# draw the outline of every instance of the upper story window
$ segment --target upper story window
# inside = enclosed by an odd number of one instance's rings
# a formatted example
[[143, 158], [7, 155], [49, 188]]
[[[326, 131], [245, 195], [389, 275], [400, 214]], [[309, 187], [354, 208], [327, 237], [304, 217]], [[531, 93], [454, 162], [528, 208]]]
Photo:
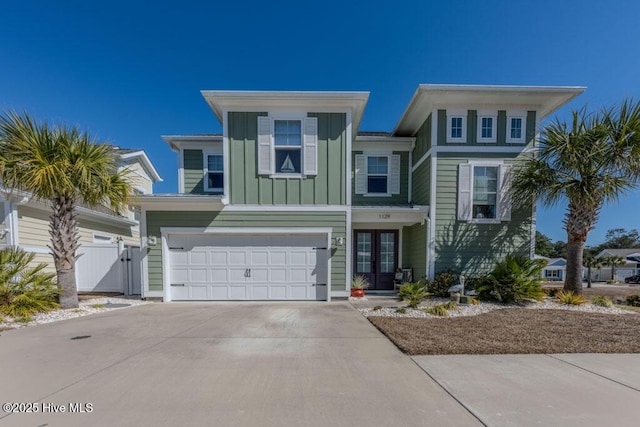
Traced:
[[477, 219], [496, 219], [498, 178], [498, 166], [477, 166], [473, 168], [473, 195], [472, 218]]
[[400, 184], [401, 162], [400, 155], [390, 154], [361, 154], [355, 155], [355, 162], [354, 166], [355, 178], [355, 193], [367, 196], [390, 196], [396, 194], [400, 194]]
[[209, 154], [205, 153], [204, 157], [205, 163], [205, 185], [204, 187], [205, 191], [218, 192], [222, 192], [224, 185], [224, 169], [223, 154]]
[[466, 121], [467, 115], [466, 110], [447, 110], [447, 143], [466, 143]]
[[459, 164], [458, 197], [458, 220], [479, 223], [497, 223], [511, 220], [511, 191], [510, 186], [513, 166], [499, 162], [474, 162]]
[[524, 112], [507, 111], [507, 143], [521, 143], [525, 142], [526, 120], [526, 116]]
[[268, 175], [274, 178], [301, 178], [308, 175], [317, 175], [317, 153], [318, 147], [317, 118], [313, 117], [297, 118], [274, 118], [261, 115], [258, 119], [258, 174], [263, 175]]
[[477, 142], [496, 143], [496, 132], [497, 114], [494, 112], [488, 112], [478, 111], [477, 122]]
[[371, 156], [367, 158], [367, 193], [377, 193], [388, 194], [388, 156]]
[[275, 174], [301, 174], [302, 131], [302, 122], [299, 120], [274, 120], [274, 141], [275, 163]]

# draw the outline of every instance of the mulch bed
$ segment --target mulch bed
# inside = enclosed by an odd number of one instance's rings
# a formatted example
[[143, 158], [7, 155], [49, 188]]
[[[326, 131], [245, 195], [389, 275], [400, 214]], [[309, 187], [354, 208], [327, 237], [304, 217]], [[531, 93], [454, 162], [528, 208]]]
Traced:
[[449, 318], [423, 319], [380, 317], [368, 317], [369, 321], [381, 331], [404, 352], [410, 355], [475, 354], [531, 354], [554, 353], [640, 353], [640, 315], [617, 315], [554, 310], [507, 308], [475, 316]]

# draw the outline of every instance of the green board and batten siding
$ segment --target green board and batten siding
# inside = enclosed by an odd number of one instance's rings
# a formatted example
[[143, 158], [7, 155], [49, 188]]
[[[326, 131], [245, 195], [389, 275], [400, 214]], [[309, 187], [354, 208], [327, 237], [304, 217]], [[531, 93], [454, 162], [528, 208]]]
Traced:
[[510, 253], [526, 256], [530, 254], [532, 227], [531, 216], [532, 206], [513, 208], [511, 221], [506, 221], [496, 224], [478, 224], [457, 220], [458, 176], [458, 165], [473, 160], [501, 160], [512, 164], [518, 154], [514, 153], [510, 159], [508, 153], [440, 153], [437, 162], [436, 222], [435, 227], [435, 274], [447, 268], [473, 276], [489, 271], [493, 266], [495, 261]]
[[[346, 212], [240, 212], [236, 211], [228, 212], [221, 211], [207, 212], [189, 212], [151, 211], [146, 213], [147, 225], [147, 236], [161, 236], [161, 227], [221, 227], [230, 228], [275, 227], [289, 228], [293, 233], [297, 227], [307, 228], [319, 227], [332, 229], [332, 237], [340, 237], [347, 238], [346, 227]], [[331, 256], [331, 277], [332, 291], [345, 291], [346, 281], [346, 246], [337, 246]], [[163, 287], [162, 272], [162, 252], [161, 245], [148, 246], [148, 275], [150, 291], [162, 291]]]
[[184, 169], [184, 192], [188, 194], [205, 194], [204, 189], [203, 153], [202, 150], [190, 149], [185, 149], [183, 153]]
[[[506, 143], [507, 121], [506, 110], [498, 110], [497, 120], [496, 143], [481, 143], [477, 142], [477, 110], [467, 110], [467, 137], [465, 143], [447, 143], [447, 119], [446, 110], [438, 110], [437, 145], [496, 146], [516, 146], [525, 144], [511, 143]], [[528, 143], [535, 139], [536, 111], [527, 111], [525, 141]]]
[[274, 178], [258, 175], [256, 159], [257, 145], [257, 117], [266, 113], [229, 112], [228, 136], [230, 143], [230, 204], [293, 205], [346, 205], [346, 131], [346, 115], [342, 113], [309, 113], [308, 117], [318, 117], [318, 175], [299, 178]]
[[408, 205], [408, 181], [409, 159], [409, 152], [392, 152], [392, 154], [400, 156], [400, 193], [385, 197], [365, 196], [364, 195], [355, 193], [355, 186], [356, 182], [355, 175], [356, 168], [355, 163], [355, 156], [364, 153], [361, 151], [354, 151], [352, 157], [352, 205], [356, 206], [371, 205], [383, 205], [387, 206], [394, 205]]

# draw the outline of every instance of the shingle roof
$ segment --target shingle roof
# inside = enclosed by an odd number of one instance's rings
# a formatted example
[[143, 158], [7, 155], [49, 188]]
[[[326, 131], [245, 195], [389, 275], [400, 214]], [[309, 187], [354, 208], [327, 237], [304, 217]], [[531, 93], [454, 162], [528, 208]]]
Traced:
[[640, 253], [640, 248], [628, 248], [626, 249], [603, 249], [602, 253], [603, 252], [605, 251], [614, 256], [618, 256], [625, 257], [631, 254], [636, 253]]

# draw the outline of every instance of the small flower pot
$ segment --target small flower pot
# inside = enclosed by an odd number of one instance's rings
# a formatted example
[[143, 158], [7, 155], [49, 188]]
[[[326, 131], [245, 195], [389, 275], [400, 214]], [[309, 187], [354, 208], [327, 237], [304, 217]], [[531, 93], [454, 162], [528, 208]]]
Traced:
[[361, 298], [365, 296], [365, 292], [364, 289], [353, 289], [352, 287], [351, 291], [350, 296], [356, 298]]

